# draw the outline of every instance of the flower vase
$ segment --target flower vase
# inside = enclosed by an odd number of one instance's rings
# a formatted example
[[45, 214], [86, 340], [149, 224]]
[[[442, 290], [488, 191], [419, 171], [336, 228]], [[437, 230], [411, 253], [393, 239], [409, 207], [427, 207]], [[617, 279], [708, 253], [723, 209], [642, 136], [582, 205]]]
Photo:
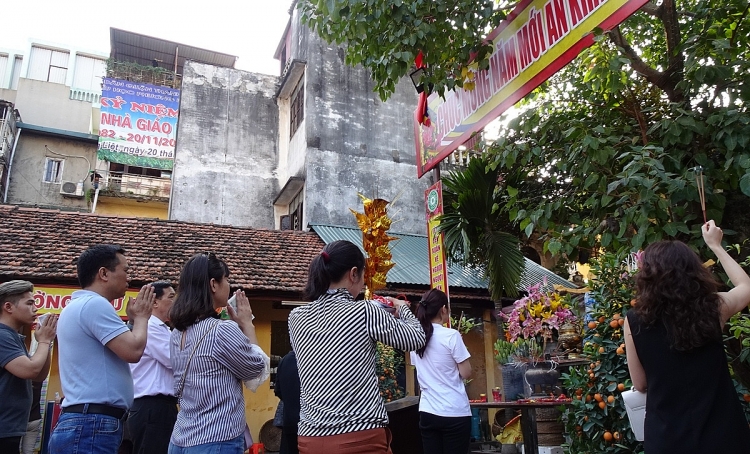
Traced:
[[525, 364], [504, 364], [500, 366], [502, 374], [503, 394], [505, 401], [513, 401], [524, 395], [524, 374], [526, 369]]
[[524, 374], [525, 390], [525, 395], [529, 397], [540, 395], [546, 396], [554, 392], [555, 388], [559, 385], [560, 372], [554, 368], [553, 363], [545, 361], [534, 364], [530, 364]]

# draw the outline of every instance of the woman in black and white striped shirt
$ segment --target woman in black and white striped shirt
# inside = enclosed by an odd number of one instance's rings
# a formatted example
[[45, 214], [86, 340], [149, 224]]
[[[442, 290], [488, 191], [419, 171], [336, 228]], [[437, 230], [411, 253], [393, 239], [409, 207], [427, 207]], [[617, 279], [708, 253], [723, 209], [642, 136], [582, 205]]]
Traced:
[[245, 450], [244, 430], [246, 426], [244, 400], [241, 382], [258, 377], [263, 371], [265, 366], [252, 321], [252, 312], [247, 298], [242, 291], [236, 291], [237, 311], [228, 308], [232, 320], [219, 320], [216, 310], [227, 305], [230, 290], [228, 266], [213, 254], [197, 254], [188, 261], [181, 272], [177, 296], [170, 313], [170, 319], [175, 328], [171, 335], [170, 352], [174, 375], [175, 395], [179, 397], [180, 408], [169, 446], [168, 454], [201, 454], [211, 452], [242, 454]]
[[291, 311], [289, 325], [292, 346], [297, 356], [301, 388], [301, 418], [298, 431], [299, 454], [390, 454], [390, 434], [387, 429], [388, 419], [379, 391], [375, 360], [376, 340], [404, 351], [415, 350], [424, 345], [425, 335], [419, 322], [404, 301], [391, 299], [396, 310], [393, 314], [385, 310], [375, 301], [354, 300], [364, 288], [365, 257], [357, 246], [347, 241], [336, 241], [327, 245], [321, 253], [312, 260], [305, 294], [314, 302]]

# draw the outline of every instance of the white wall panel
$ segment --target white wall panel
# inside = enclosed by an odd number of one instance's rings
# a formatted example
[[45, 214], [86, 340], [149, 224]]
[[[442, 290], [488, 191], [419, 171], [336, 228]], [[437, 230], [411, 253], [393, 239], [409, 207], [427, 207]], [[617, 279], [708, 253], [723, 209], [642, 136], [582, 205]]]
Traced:
[[27, 77], [30, 79], [46, 81], [64, 84], [66, 81], [69, 53], [32, 46]]
[[7, 82], [6, 71], [7, 71], [9, 58], [8, 55], [0, 55], [0, 88], [7, 88], [8, 80]]
[[89, 57], [81, 55], [76, 55], [76, 60], [74, 68], [74, 75], [72, 88], [76, 88], [86, 90], [97, 92], [101, 90], [102, 79], [106, 70], [106, 65], [104, 60]]
[[31, 51], [27, 75], [26, 78], [37, 80], [47, 81], [49, 73], [49, 68], [52, 51], [51, 50], [32, 46]]
[[13, 68], [12, 73], [10, 84], [10, 90], [17, 90], [17, 87], [20, 76], [22, 66], [23, 62], [23, 56], [16, 56]]

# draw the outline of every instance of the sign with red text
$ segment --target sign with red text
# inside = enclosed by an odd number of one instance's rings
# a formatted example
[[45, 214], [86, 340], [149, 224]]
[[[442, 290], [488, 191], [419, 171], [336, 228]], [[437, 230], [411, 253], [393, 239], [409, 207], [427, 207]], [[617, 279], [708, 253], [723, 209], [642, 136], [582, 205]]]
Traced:
[[134, 166], [170, 170], [173, 166], [180, 95], [180, 90], [172, 88], [109, 78], [104, 78], [103, 82], [99, 136], [98, 159]]
[[429, 126], [420, 123], [419, 110], [415, 111], [414, 126], [418, 176], [422, 176], [469, 139], [475, 133], [499, 116], [576, 57], [585, 48], [593, 43], [593, 29], [611, 30], [644, 5], [648, 0], [522, 0], [505, 21], [488, 36], [494, 47], [488, 70], [477, 71], [472, 91], [460, 89], [446, 93], [445, 100], [434, 92], [428, 99], [427, 111], [431, 121]]
[[443, 243], [443, 233], [439, 232], [439, 222], [438, 217], [443, 214], [442, 195], [442, 185], [440, 180], [425, 192], [428, 243], [429, 251], [430, 281], [430, 287], [438, 289], [448, 294], [448, 280], [447, 268]]
[[[80, 288], [69, 286], [59, 286], [50, 285], [46, 286], [35, 286], [33, 296], [34, 300], [34, 304], [38, 311], [38, 314], [49, 313], [54, 313], [59, 314], [62, 310], [71, 300], [72, 293]], [[125, 308], [125, 302], [130, 297], [135, 298], [138, 294], [138, 290], [127, 290], [125, 298], [120, 298], [111, 302], [120, 317], [126, 317]]]

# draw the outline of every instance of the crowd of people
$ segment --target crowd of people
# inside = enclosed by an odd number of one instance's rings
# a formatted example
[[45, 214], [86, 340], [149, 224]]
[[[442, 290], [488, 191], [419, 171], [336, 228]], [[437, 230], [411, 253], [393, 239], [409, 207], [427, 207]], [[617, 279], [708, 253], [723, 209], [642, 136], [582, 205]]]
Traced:
[[[102, 244], [83, 251], [76, 264], [80, 286], [58, 318], [54, 314], [37, 321], [35, 351], [30, 355], [19, 332], [36, 321], [32, 283], [14, 280], [0, 285], [0, 397], [0, 453], [21, 453], [22, 437], [42, 419], [32, 409], [35, 387], [48, 375], [53, 342], [57, 338], [63, 409], [49, 440], [49, 453], [117, 453], [126, 431], [132, 453], [200, 454], [205, 453], [242, 453], [249, 447], [242, 383], [262, 377], [269, 359], [258, 345], [251, 305], [242, 289], [235, 292], [236, 307], [230, 306], [230, 268], [214, 254], [196, 254], [184, 264], [176, 291], [170, 282], [158, 281], [145, 286], [127, 303], [128, 326], [122, 322], [110, 301], [124, 297], [128, 286], [128, 261], [123, 248]], [[364, 287], [365, 258], [360, 249], [348, 240], [331, 242], [311, 261], [305, 295], [310, 302], [291, 311], [288, 322], [292, 350], [278, 365], [275, 393], [283, 403], [281, 452], [308, 454], [391, 454], [388, 418], [379, 390], [376, 369], [376, 342], [410, 353], [420, 387], [419, 424], [425, 454], [469, 452], [471, 414], [463, 380], [471, 377], [470, 355], [458, 332], [444, 326], [450, 317], [447, 294], [433, 288], [411, 309], [408, 302], [389, 297], [392, 309], [373, 301], [357, 299]], [[734, 393], [721, 342], [723, 323], [750, 303], [750, 278], [721, 246], [722, 232], [711, 220], [702, 227], [707, 246], [716, 254], [735, 287], [730, 292], [718, 292], [716, 282], [691, 249], [677, 241], [656, 242], [645, 250], [637, 280], [637, 306], [627, 314], [625, 328], [628, 365], [635, 389], [648, 392], [645, 453], [748, 452], [750, 432]], [[220, 319], [218, 312], [226, 307], [230, 320]], [[672, 383], [690, 381], [677, 389]]]

